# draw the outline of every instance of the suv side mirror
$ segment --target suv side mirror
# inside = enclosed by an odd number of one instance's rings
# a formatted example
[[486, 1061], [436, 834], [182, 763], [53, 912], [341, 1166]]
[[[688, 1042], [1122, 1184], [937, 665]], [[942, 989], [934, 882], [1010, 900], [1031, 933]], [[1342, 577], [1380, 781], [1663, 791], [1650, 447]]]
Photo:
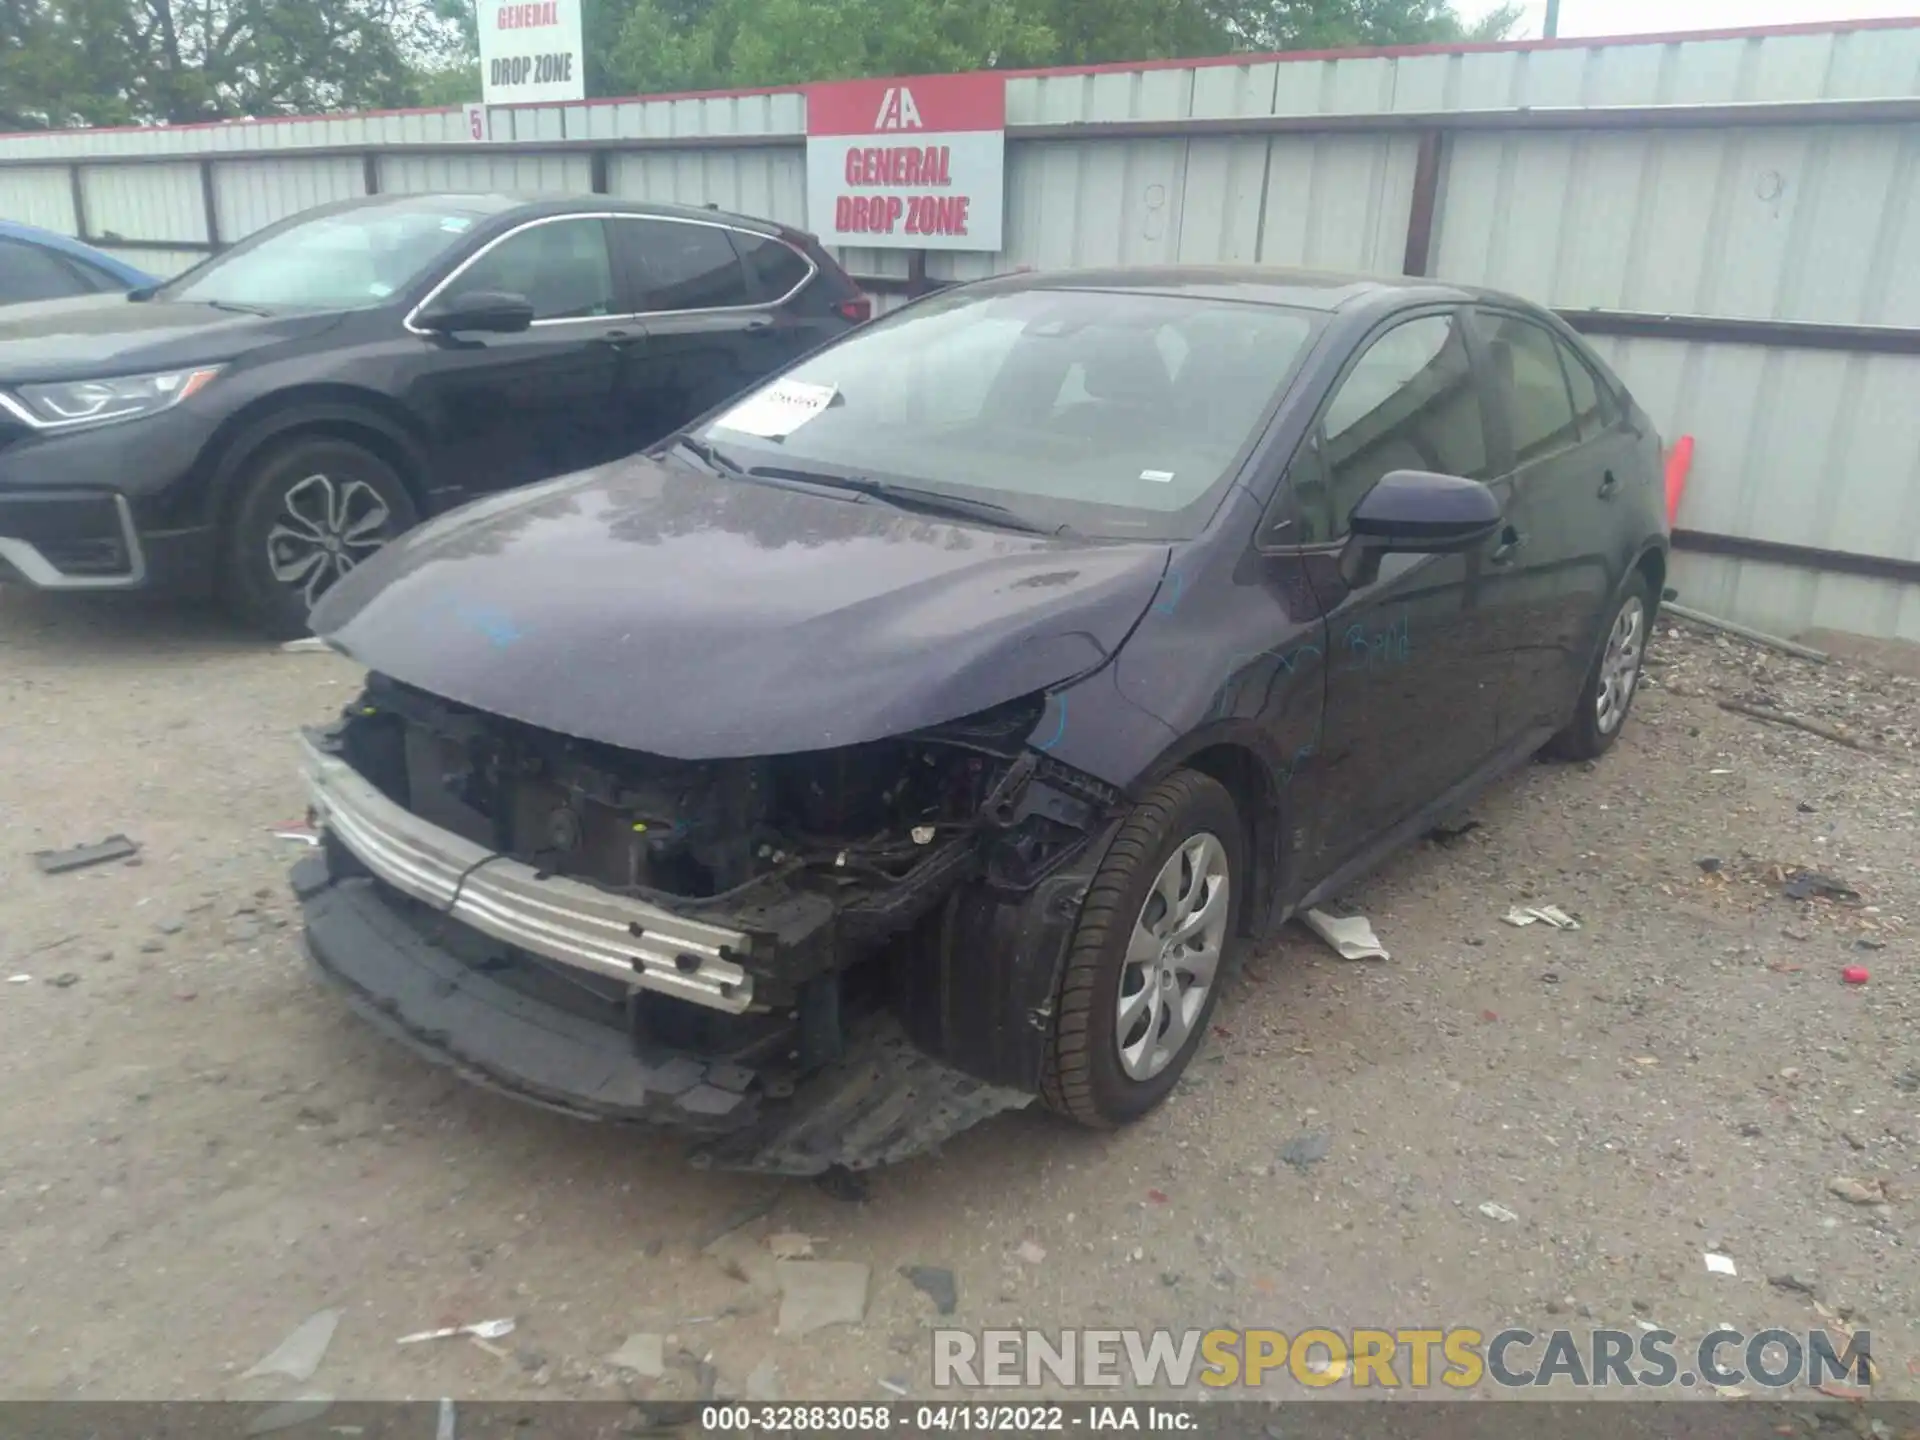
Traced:
[[1362, 497], [1349, 518], [1349, 540], [1340, 557], [1341, 576], [1351, 589], [1377, 580], [1381, 558], [1390, 553], [1447, 553], [1467, 550], [1492, 535], [1503, 518], [1500, 499], [1483, 483], [1459, 477], [1423, 471], [1401, 470], [1386, 474]]
[[525, 296], [503, 292], [475, 291], [437, 300], [415, 318], [416, 325], [432, 332], [449, 335], [459, 332], [515, 333], [527, 330], [534, 320], [534, 308]]

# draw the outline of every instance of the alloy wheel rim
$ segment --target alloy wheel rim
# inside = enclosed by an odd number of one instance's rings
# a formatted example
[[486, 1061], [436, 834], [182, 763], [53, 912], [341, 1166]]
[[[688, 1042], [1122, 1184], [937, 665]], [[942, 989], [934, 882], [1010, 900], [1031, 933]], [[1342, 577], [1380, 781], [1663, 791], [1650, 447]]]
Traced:
[[1600, 683], [1596, 699], [1596, 721], [1601, 734], [1612, 734], [1623, 721], [1636, 686], [1644, 647], [1644, 607], [1638, 596], [1629, 597], [1616, 616], [1601, 663]]
[[1186, 839], [1163, 864], [1135, 921], [1123, 966], [1115, 1015], [1115, 1037], [1122, 1071], [1135, 1082], [1149, 1081], [1165, 1071], [1190, 1037], [1214, 985], [1229, 920], [1230, 878], [1226, 848], [1212, 832], [1201, 832]]
[[265, 545], [271, 574], [278, 583], [299, 591], [310, 609], [327, 589], [387, 542], [391, 510], [374, 488], [361, 480], [337, 481], [325, 474], [312, 474], [289, 488]]

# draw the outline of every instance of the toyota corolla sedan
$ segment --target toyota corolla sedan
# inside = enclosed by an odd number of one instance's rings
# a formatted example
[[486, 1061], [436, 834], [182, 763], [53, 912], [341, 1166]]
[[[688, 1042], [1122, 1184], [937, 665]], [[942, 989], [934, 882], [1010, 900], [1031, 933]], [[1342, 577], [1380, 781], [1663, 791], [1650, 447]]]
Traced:
[[1420, 280], [1373, 280], [1250, 269], [1133, 269], [999, 278], [928, 297], [817, 351], [641, 455], [461, 509], [400, 538], [329, 591], [313, 618], [321, 635], [372, 673], [340, 721], [306, 734], [304, 772], [325, 844], [295, 871], [312, 959], [372, 1021], [477, 1080], [575, 1114], [685, 1126], [709, 1163], [794, 1173], [886, 1163], [1032, 1098], [1087, 1126], [1122, 1125], [1162, 1102], [1191, 1061], [1239, 952], [1356, 879], [1490, 780], [1539, 752], [1591, 759], [1614, 745], [1628, 716], [1668, 561], [1656, 436], [1646, 414], [1585, 342], [1549, 313], [1512, 297]]

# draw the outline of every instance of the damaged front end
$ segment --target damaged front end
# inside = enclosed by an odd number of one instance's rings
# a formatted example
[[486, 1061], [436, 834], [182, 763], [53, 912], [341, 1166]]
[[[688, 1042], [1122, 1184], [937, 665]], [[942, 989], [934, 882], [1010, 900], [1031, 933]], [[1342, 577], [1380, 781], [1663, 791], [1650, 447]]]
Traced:
[[1043, 703], [1039, 696], [902, 737], [839, 749], [756, 758], [690, 761], [635, 753], [471, 710], [376, 675], [337, 725], [305, 734], [302, 760], [323, 848], [295, 870], [313, 960], [373, 1021], [474, 1079], [544, 1105], [591, 1117], [664, 1123], [704, 1133], [697, 1156], [731, 1168], [797, 1173], [888, 1163], [926, 1149], [987, 1115], [1028, 1102], [1038, 1082], [1060, 962], [1121, 795], [1027, 747]]

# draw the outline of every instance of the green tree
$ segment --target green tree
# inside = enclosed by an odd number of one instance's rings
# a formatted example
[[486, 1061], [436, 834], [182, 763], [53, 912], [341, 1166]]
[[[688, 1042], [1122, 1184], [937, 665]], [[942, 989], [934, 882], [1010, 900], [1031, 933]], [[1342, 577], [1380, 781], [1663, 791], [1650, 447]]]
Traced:
[[0, 0], [0, 121], [14, 127], [192, 121], [402, 105], [417, 98], [421, 65], [443, 64], [462, 48], [458, 28], [428, 0]]
[[599, 17], [589, 9], [590, 51], [600, 51], [598, 93], [644, 93], [649, 91], [786, 84], [859, 76], [1195, 57], [1241, 52], [1393, 45], [1504, 38], [1522, 15], [1514, 3], [1469, 23], [1445, 0], [975, 0], [598, 0]]

